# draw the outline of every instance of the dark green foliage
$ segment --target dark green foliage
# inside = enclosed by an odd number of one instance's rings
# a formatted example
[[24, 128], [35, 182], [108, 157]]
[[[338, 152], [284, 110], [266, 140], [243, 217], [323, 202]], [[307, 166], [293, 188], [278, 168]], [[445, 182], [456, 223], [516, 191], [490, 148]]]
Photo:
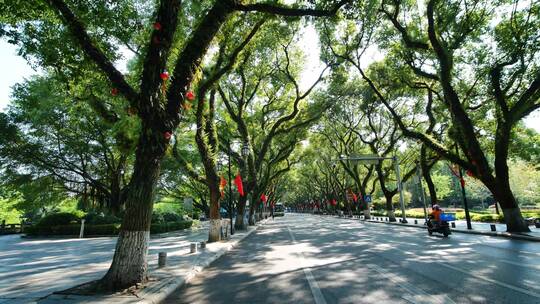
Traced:
[[85, 217], [86, 223], [86, 224], [91, 225], [113, 224], [120, 224], [122, 221], [122, 219], [118, 217], [111, 215], [106, 215], [102, 213], [89, 212]]
[[152, 221], [150, 222], [157, 224], [157, 223], [174, 222], [182, 221], [183, 217], [177, 213], [173, 212], [163, 211], [154, 210], [153, 214], [152, 215]]
[[37, 226], [43, 227], [47, 227], [63, 225], [68, 225], [73, 224], [79, 221], [80, 220], [78, 216], [74, 214], [65, 212], [61, 212], [59, 213], [55, 213], [49, 214], [42, 218], [37, 224]]
[[167, 212], [166, 213], [162, 213], [162, 215], [164, 222], [177, 222], [182, 221], [182, 216], [179, 215], [175, 213]]
[[[24, 231], [27, 235], [36, 236], [74, 236], [79, 235], [80, 231], [80, 224], [72, 224], [68, 225], [43, 226], [37, 225], [26, 227]], [[103, 225], [85, 225], [85, 229], [84, 232], [85, 236], [109, 236], [118, 234], [120, 225], [118, 224], [105, 224]]]
[[[80, 224], [70, 224], [68, 225], [56, 225], [52, 226], [38, 225], [30, 226], [26, 227], [24, 232], [28, 235], [35, 236], [75, 236], [80, 234]], [[118, 234], [120, 229], [120, 224], [103, 224], [99, 225], [85, 225], [84, 236], [113, 236]], [[150, 230], [152, 234], [162, 233], [190, 228], [193, 222], [191, 221], [177, 221], [175, 222], [167, 222], [152, 224]]]
[[104, 224], [100, 225], [91, 225], [85, 226], [85, 235], [90, 236], [111, 235], [116, 235], [119, 233], [120, 229], [120, 224]]
[[190, 228], [193, 222], [191, 221], [181, 221], [179, 222], [169, 222], [153, 224], [151, 225], [150, 230], [151, 234], [163, 233], [171, 231], [181, 230], [185, 229]]

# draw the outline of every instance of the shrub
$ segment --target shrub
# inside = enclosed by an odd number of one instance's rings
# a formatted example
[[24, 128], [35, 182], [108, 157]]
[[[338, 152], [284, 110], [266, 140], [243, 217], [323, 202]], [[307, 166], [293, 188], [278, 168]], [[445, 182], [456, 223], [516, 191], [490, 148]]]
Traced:
[[175, 213], [169, 212], [164, 212], [166, 213], [162, 213], [162, 217], [164, 222], [177, 222], [182, 221], [183, 217]]
[[38, 236], [62, 235], [78, 235], [80, 231], [80, 224], [58, 225], [49, 226], [43, 225], [38, 225], [40, 224], [32, 226], [25, 227], [25, 233], [29, 235]]
[[[80, 234], [80, 224], [70, 224], [68, 225], [61, 225], [45, 226], [37, 225], [25, 227], [25, 234], [33, 236], [75, 236]], [[120, 224], [112, 224], [90, 225], [85, 224], [84, 235], [87, 236], [104, 236], [117, 235], [120, 230]], [[191, 221], [177, 221], [175, 222], [153, 223], [150, 230], [152, 234], [168, 232], [190, 228], [193, 222]]]
[[[74, 236], [79, 235], [81, 224], [71, 224], [69, 225], [65, 225], [43, 226], [37, 225], [25, 227], [25, 231], [24, 231], [27, 235], [38, 236], [51, 236], [56, 235], [67, 236], [65, 235]], [[103, 225], [85, 225], [84, 236], [92, 236], [117, 235], [119, 232], [120, 224], [105, 224]]]
[[41, 218], [37, 224], [39, 226], [52, 226], [67, 225], [75, 223], [79, 220], [78, 216], [74, 214], [65, 212], [61, 212], [57, 213], [53, 213], [49, 214], [42, 218]]
[[504, 218], [502, 214], [499, 215], [495, 214], [476, 214], [472, 213], [470, 214], [471, 218], [471, 221], [488, 222], [504, 222]]
[[120, 224], [103, 224], [101, 225], [90, 225], [86, 226], [85, 224], [85, 229], [84, 234], [87, 235], [91, 236], [106, 235], [116, 235], [119, 233], [120, 229]]
[[153, 223], [152, 224], [150, 230], [151, 234], [163, 233], [173, 231], [185, 229], [190, 228], [193, 222], [191, 221], [179, 221], [177, 222]]
[[152, 215], [152, 223], [156, 224], [159, 223], [175, 222], [182, 221], [184, 220], [184, 216], [174, 212], [167, 211], [163, 211], [155, 210]]
[[111, 215], [106, 215], [102, 213], [98, 213], [92, 212], [90, 213], [89, 213], [85, 216], [86, 224], [91, 225], [95, 225], [114, 224], [118, 224], [122, 222], [122, 219], [118, 217]]

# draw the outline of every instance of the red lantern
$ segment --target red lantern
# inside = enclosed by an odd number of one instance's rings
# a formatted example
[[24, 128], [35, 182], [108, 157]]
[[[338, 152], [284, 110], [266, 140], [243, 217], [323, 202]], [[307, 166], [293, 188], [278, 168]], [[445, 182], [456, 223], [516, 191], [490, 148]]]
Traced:
[[113, 96], [117, 96], [118, 94], [118, 89], [116, 88], [112, 88], [111, 91], [111, 95]]
[[153, 25], [154, 29], [159, 31], [160, 30], [162, 29], [162, 26], [159, 22], [155, 22]]
[[172, 133], [168, 131], [167, 130], [164, 134], [164, 138], [167, 140], [170, 140], [172, 136]]
[[195, 98], [195, 96], [193, 92], [189, 91], [186, 93], [186, 97], [189, 101], [193, 101]]
[[160, 78], [164, 81], [166, 81], [169, 77], [169, 73], [166, 71], [165, 71], [160, 74]]

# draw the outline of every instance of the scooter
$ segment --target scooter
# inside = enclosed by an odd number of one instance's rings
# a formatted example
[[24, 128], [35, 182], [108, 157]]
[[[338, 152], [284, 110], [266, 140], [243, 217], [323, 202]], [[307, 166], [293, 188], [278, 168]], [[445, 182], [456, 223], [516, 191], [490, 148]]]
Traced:
[[434, 231], [435, 232], [443, 234], [446, 237], [451, 234], [449, 223], [446, 221], [442, 220], [438, 222], [433, 222], [431, 218], [427, 220], [427, 227], [429, 235], [432, 235]]

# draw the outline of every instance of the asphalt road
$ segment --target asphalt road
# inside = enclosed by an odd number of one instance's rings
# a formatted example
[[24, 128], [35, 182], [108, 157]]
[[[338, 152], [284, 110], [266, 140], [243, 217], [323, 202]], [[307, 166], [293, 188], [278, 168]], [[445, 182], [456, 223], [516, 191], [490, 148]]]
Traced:
[[536, 243], [475, 235], [453, 234], [448, 238], [429, 236], [424, 229], [402, 227], [337, 218], [295, 214], [288, 214], [283, 218], [278, 218], [261, 227], [258, 231], [247, 238], [236, 248], [216, 261], [188, 284], [174, 292], [164, 303], [415, 303], [540, 303], [540, 244]]

